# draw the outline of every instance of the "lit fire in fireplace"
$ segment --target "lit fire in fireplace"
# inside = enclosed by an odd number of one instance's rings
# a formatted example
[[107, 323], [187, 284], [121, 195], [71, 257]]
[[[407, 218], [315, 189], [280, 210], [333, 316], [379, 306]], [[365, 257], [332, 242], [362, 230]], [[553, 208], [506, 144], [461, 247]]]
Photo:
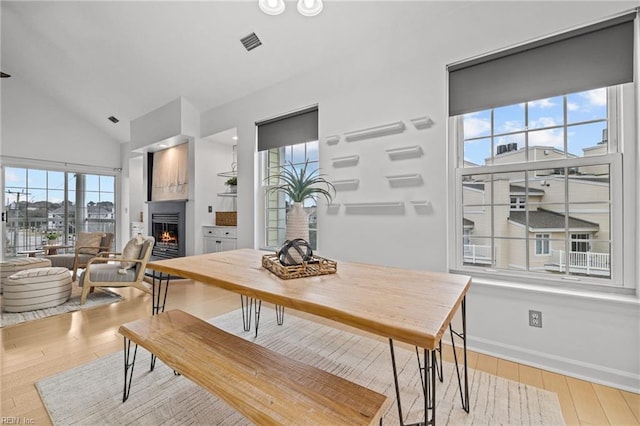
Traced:
[[162, 232], [160, 240], [163, 243], [175, 243], [177, 242], [177, 238], [168, 231], [163, 231], [165, 232]]

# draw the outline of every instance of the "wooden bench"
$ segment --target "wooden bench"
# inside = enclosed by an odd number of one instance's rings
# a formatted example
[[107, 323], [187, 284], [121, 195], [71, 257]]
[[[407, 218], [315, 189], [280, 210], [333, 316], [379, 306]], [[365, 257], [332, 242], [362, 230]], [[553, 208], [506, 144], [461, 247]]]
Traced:
[[127, 399], [135, 358], [129, 363], [129, 353], [132, 342], [145, 348], [177, 373], [181, 374], [223, 400], [251, 421], [259, 425], [280, 424], [372, 425], [380, 422], [389, 402], [386, 396], [312, 366], [305, 364], [226, 332], [198, 318], [179, 310], [173, 310], [125, 324], [118, 329], [125, 339], [125, 387], [123, 401]]

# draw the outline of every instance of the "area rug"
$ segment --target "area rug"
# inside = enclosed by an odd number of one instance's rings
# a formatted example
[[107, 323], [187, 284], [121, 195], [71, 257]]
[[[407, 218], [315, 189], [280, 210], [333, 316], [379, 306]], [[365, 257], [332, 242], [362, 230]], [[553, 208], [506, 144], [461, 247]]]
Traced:
[[71, 296], [68, 301], [58, 306], [54, 307], [18, 313], [1, 312], [0, 317], [0, 328], [18, 324], [33, 320], [75, 311], [89, 309], [98, 306], [113, 303], [123, 299], [119, 294], [105, 288], [97, 288], [88, 296], [84, 305], [80, 305], [80, 297], [82, 288], [77, 285], [77, 282], [73, 282]]
[[[183, 377], [174, 375], [171, 369], [158, 362], [154, 371], [149, 372], [149, 353], [139, 348], [130, 396], [126, 402], [122, 402], [123, 378], [123, 353], [119, 352], [39, 381], [36, 385], [54, 425], [157, 425], [161, 424], [182, 425], [244, 425], [250, 423], [226, 404]], [[254, 333], [242, 331], [241, 311], [234, 311], [209, 321], [216, 326], [301, 361], [310, 364], [387, 395], [394, 401], [383, 417], [383, 425], [398, 425], [398, 417], [388, 344], [384, 341], [336, 329], [287, 314], [283, 326], [276, 326], [275, 311], [263, 308], [258, 339], [254, 339]], [[469, 370], [470, 388], [470, 414], [465, 413], [461, 406], [453, 365], [444, 363], [444, 383], [437, 382], [437, 423], [455, 425], [564, 425], [557, 394], [473, 370]], [[415, 351], [396, 347], [396, 355], [404, 414], [407, 422], [419, 421], [422, 404], [420, 380], [418, 376]]]

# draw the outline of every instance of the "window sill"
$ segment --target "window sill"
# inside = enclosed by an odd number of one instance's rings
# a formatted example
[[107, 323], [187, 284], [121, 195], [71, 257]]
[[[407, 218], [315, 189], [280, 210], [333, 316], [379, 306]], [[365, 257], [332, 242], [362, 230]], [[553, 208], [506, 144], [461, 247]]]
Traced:
[[491, 279], [483, 277], [472, 277], [472, 286], [480, 286], [490, 288], [527, 292], [557, 296], [562, 296], [597, 301], [637, 306], [640, 306], [640, 299], [634, 294], [621, 294], [609, 293], [598, 291], [591, 291], [575, 289], [552, 287], [544, 285], [540, 285]]

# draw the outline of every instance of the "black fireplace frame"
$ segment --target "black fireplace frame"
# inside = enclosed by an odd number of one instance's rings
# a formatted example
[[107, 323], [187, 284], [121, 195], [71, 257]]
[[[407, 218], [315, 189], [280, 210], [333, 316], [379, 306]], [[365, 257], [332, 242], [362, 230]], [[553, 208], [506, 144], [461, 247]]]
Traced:
[[155, 260], [160, 259], [165, 259], [177, 257], [184, 257], [186, 254], [186, 241], [187, 237], [186, 230], [186, 200], [171, 200], [169, 201], [152, 201], [148, 202], [149, 235], [153, 236], [154, 222], [154, 217], [164, 218], [168, 215], [176, 215], [177, 219], [178, 240], [177, 249], [173, 248], [169, 249], [161, 244], [157, 240], [152, 251], [151, 259]]

